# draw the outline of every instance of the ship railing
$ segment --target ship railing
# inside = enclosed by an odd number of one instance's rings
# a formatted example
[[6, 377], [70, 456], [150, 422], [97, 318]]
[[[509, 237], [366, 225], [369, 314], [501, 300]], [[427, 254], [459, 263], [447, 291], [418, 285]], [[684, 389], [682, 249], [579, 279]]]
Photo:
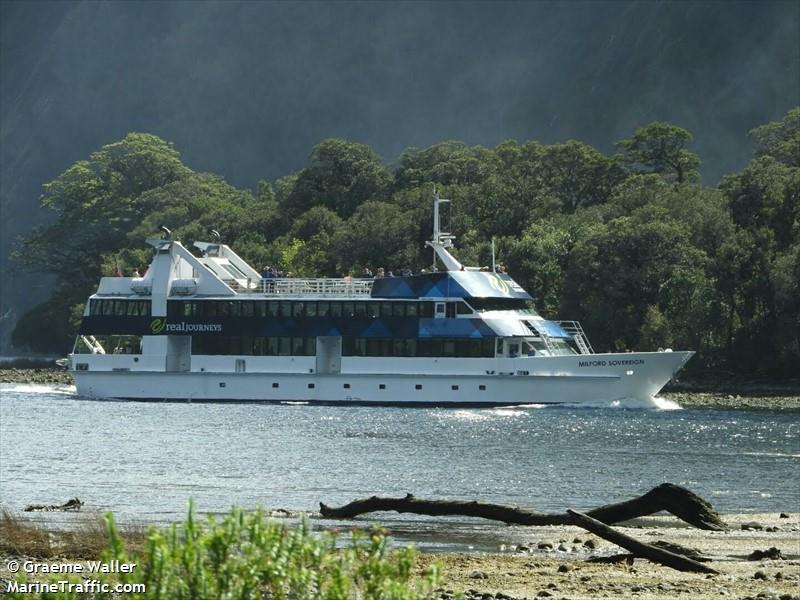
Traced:
[[593, 349], [579, 321], [557, 321], [556, 323], [572, 336], [581, 354], [594, 354]]
[[369, 279], [302, 278], [273, 278], [271, 279], [262, 279], [253, 286], [247, 289], [241, 288], [237, 290], [241, 293], [257, 293], [276, 296], [303, 295], [327, 297], [331, 296], [335, 297], [348, 296], [367, 296], [371, 295], [373, 280]]

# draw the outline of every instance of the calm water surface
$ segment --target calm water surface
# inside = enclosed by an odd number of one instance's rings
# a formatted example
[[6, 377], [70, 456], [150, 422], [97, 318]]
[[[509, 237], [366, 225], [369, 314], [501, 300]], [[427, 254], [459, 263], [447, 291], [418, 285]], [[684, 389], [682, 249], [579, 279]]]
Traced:
[[[585, 509], [637, 495], [664, 481], [682, 484], [710, 500], [720, 512], [796, 511], [800, 505], [800, 447], [798, 414], [761, 411], [604, 409], [572, 408], [433, 409], [342, 407], [296, 405], [140, 403], [88, 401], [79, 398], [68, 388], [4, 384], [0, 389], [0, 505], [19, 511], [28, 503], [60, 503], [77, 495], [92, 509], [113, 510], [121, 521], [162, 522], [182, 518], [191, 497], [201, 512], [225, 512], [231, 505], [315, 511], [320, 501], [336, 505], [358, 497], [375, 494], [477, 499], [520, 505], [541, 510]], [[426, 519], [388, 515], [380, 521], [399, 527]]]

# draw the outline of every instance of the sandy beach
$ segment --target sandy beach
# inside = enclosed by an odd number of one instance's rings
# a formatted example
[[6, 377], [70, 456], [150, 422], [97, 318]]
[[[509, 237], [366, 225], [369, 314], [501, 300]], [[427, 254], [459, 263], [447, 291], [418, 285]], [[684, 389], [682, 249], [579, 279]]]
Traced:
[[[685, 573], [638, 558], [633, 563], [605, 564], [587, 562], [589, 558], [614, 555], [625, 551], [577, 527], [533, 527], [526, 529], [525, 542], [493, 552], [473, 553], [418, 553], [417, 567], [420, 572], [433, 563], [441, 565], [443, 578], [436, 599], [448, 600], [460, 593], [468, 600], [513, 600], [551, 598], [576, 600], [586, 598], [632, 598], [649, 599], [729, 597], [739, 599], [787, 600], [800, 599], [800, 515], [791, 512], [786, 519], [775, 513], [724, 515], [730, 530], [723, 532], [704, 531], [690, 527], [670, 515], [645, 517], [614, 528], [628, 535], [648, 543], [667, 541], [695, 549], [712, 560], [706, 564], [721, 573], [717, 575]], [[6, 566], [9, 560], [25, 560], [32, 557], [6, 551], [0, 558], [0, 584], [12, 578]], [[776, 547], [781, 558], [749, 559], [753, 551], [767, 551]], [[37, 562], [74, 562], [74, 557], [54, 556]]]
[[[771, 514], [724, 515], [729, 531], [721, 532], [704, 531], [686, 526], [672, 516], [645, 517], [615, 529], [650, 544], [660, 539], [696, 549], [712, 559], [707, 565], [719, 571], [719, 575], [685, 573], [638, 558], [631, 564], [598, 564], [585, 562], [589, 557], [623, 553], [621, 549], [576, 527], [538, 527], [530, 529], [530, 542], [523, 547], [509, 548], [504, 552], [481, 554], [421, 554], [420, 566], [436, 561], [442, 565], [445, 578], [442, 597], [449, 597], [451, 593], [464, 592], [467, 598], [495, 599], [550, 598], [568, 599], [597, 598], [705, 598], [720, 597], [786, 600], [800, 598], [800, 516], [793, 512], [788, 519]], [[774, 548], [779, 549], [783, 559], [747, 560], [752, 552]], [[761, 530], [742, 530], [742, 523], [757, 522]], [[552, 550], [538, 550], [539, 544], [552, 544]]]

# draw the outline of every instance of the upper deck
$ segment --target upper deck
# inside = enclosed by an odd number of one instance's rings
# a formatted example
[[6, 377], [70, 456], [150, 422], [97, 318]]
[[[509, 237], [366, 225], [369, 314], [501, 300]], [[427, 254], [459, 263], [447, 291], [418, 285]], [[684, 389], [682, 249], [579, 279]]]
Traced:
[[240, 286], [235, 280], [227, 284], [239, 294], [246, 295], [258, 294], [268, 296], [299, 296], [313, 298], [345, 298], [349, 297], [362, 298], [371, 296], [373, 285], [373, 279], [295, 278], [270, 278], [251, 283], [250, 286]]
[[241, 286], [237, 280], [225, 280], [226, 284], [240, 295], [288, 296], [314, 298], [338, 298], [351, 297], [359, 299], [372, 298], [395, 299], [446, 298], [473, 298], [530, 300], [531, 296], [506, 274], [478, 271], [463, 271], [455, 272], [444, 271], [408, 276], [395, 276], [371, 279], [337, 278], [270, 278], [247, 282]]

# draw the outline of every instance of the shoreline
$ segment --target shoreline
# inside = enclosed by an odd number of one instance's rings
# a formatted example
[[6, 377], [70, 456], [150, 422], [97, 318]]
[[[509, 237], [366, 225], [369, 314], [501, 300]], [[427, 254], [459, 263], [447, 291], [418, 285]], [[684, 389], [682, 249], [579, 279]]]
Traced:
[[[716, 575], [682, 572], [638, 558], [632, 563], [604, 564], [587, 562], [587, 558], [608, 556], [625, 552], [614, 545], [575, 526], [559, 526], [519, 528], [522, 535], [517, 544], [504, 545], [492, 552], [418, 551], [415, 570], [418, 574], [434, 563], [441, 565], [443, 576], [435, 599], [448, 600], [462, 592], [466, 600], [516, 600], [540, 598], [631, 598], [650, 599], [723, 597], [786, 600], [800, 600], [800, 514], [792, 513], [782, 519], [778, 513], [722, 515], [730, 529], [722, 532], [694, 529], [670, 515], [658, 515], [640, 518], [613, 528], [644, 542], [667, 541], [696, 549], [711, 559], [707, 565], [720, 572]], [[9, 560], [31, 560], [40, 564], [70, 564], [93, 558], [86, 554], [79, 556], [64, 553], [38, 558], [5, 548], [0, 553], [0, 581], [12, 578], [6, 567]], [[754, 559], [749, 558], [754, 551], [765, 551], [777, 547], [782, 557]], [[143, 541], [144, 533], [140, 528], [134, 536]]]
[[[467, 592], [466, 598], [487, 598], [487, 592], [494, 598], [607, 598], [611, 597], [653, 599], [715, 597], [797, 599], [800, 586], [800, 517], [794, 512], [785, 520], [776, 513], [722, 515], [730, 529], [724, 532], [704, 531], [690, 527], [671, 516], [644, 517], [614, 528], [643, 542], [667, 541], [696, 549], [713, 560], [706, 565], [720, 571], [719, 576], [682, 572], [641, 559], [636, 559], [633, 564], [602, 564], [585, 562], [591, 556], [608, 556], [625, 552], [620, 548], [577, 527], [531, 527], [526, 546], [502, 553], [421, 555], [421, 565], [441, 562], [446, 580], [445, 590]], [[748, 560], [752, 552], [777, 547], [781, 552], [783, 559]], [[742, 524], [756, 522], [761, 529], [742, 529]], [[551, 544], [554, 549], [543, 552], [538, 550], [539, 544]], [[596, 545], [595, 549], [588, 549], [586, 543]]]

